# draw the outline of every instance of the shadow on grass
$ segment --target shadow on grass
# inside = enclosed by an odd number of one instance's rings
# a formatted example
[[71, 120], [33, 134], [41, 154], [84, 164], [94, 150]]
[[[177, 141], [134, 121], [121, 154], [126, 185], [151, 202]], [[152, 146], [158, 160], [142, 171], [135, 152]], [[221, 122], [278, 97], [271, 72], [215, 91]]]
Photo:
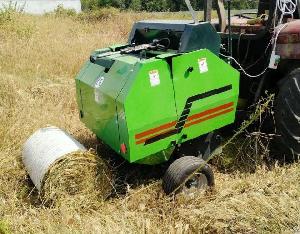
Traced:
[[162, 178], [167, 168], [168, 163], [163, 164], [154, 166], [143, 165], [131, 163], [128, 162], [106, 145], [99, 140], [96, 145], [96, 149], [98, 156], [105, 160], [108, 164], [112, 170], [115, 178], [114, 185], [114, 192], [113, 196], [125, 195], [128, 189], [129, 188], [133, 189], [138, 187], [142, 185], [146, 185], [151, 183]]

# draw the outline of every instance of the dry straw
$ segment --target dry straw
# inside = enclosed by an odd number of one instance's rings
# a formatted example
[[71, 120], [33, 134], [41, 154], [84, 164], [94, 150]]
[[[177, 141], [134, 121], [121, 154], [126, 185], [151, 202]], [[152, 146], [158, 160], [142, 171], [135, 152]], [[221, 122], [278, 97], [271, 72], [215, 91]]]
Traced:
[[45, 175], [42, 183], [41, 196], [44, 203], [52, 203], [71, 196], [83, 195], [84, 196], [92, 194], [101, 199], [105, 199], [110, 195], [112, 188], [112, 174], [107, 164], [92, 152], [73, 152], [57, 160], [49, 169]]
[[[300, 165], [275, 166], [271, 170], [264, 166], [258, 166], [254, 173], [233, 171], [226, 173], [215, 169], [216, 187], [212, 193], [201, 194], [192, 199], [167, 197], [162, 192], [160, 182], [138, 188], [131, 186], [128, 195], [103, 202], [99, 199], [94, 200], [94, 193], [76, 200], [69, 196], [72, 202], [58, 207], [45, 208], [30, 194], [31, 190], [24, 167], [18, 165], [22, 145], [29, 133], [50, 123], [66, 130], [82, 142], [91, 147], [95, 146], [94, 137], [80, 122], [78, 116], [73, 79], [91, 51], [96, 48], [102, 48], [115, 43], [125, 42], [133, 22], [144, 18], [183, 18], [177, 14], [128, 13], [122, 12], [111, 20], [83, 23], [77, 20], [47, 16], [18, 15], [18, 23], [14, 25], [18, 32], [31, 32], [30, 38], [16, 35], [16, 31], [0, 29], [1, 42], [0, 109], [0, 233], [72, 233], [295, 233], [300, 231]], [[232, 151], [226, 158], [233, 158], [233, 163], [238, 164], [235, 155], [236, 151]], [[128, 167], [140, 173], [146, 173], [138, 167]], [[27, 23], [34, 26], [32, 31], [27, 31]], [[241, 143], [236, 137], [236, 146], [238, 149]], [[141, 178], [138, 182], [144, 182]], [[220, 162], [220, 166], [225, 159]]]

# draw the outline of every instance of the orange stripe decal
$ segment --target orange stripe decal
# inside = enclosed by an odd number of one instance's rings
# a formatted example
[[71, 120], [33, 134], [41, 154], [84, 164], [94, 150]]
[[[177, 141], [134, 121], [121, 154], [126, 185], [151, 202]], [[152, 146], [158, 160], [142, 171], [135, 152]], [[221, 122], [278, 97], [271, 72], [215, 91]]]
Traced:
[[177, 122], [175, 121], [168, 123], [152, 129], [146, 131], [139, 134], [137, 134], [135, 135], [135, 139], [139, 139], [144, 137], [155, 133], [163, 130], [168, 129], [175, 126]]
[[170, 132], [174, 130], [168, 130], [166, 131], [165, 131], [161, 133], [155, 134], [157, 135], [152, 135], [151, 137], [142, 139], [138, 141], [136, 141], [136, 144], [142, 144], [146, 142], [146, 141], [161, 135], [169, 133]]
[[[220, 106], [201, 112], [193, 115], [187, 118], [185, 123], [184, 128], [187, 128], [191, 126], [208, 120], [219, 116], [230, 112], [234, 110], [233, 105], [234, 107], [234, 102], [229, 102], [231, 103], [224, 104]], [[174, 121], [151, 129], [135, 135], [136, 143], [137, 144], [142, 144], [149, 140], [150, 140], [161, 135], [163, 135], [175, 130], [174, 127], [176, 126], [177, 122], [178, 121]]]
[[230, 107], [233, 107], [234, 103], [232, 102], [225, 104], [212, 109], [207, 110], [203, 112], [193, 115], [189, 117], [188, 117], [187, 121], [190, 121], [201, 118], [202, 117], [212, 114], [221, 110], [226, 109]]
[[235, 110], [233, 109], [235, 108], [229, 108], [231, 109], [227, 109], [223, 111], [210, 115], [204, 118], [199, 119], [195, 121], [187, 123], [184, 127], [187, 128], [193, 125], [198, 124], [200, 123], [216, 117], [229, 113]]

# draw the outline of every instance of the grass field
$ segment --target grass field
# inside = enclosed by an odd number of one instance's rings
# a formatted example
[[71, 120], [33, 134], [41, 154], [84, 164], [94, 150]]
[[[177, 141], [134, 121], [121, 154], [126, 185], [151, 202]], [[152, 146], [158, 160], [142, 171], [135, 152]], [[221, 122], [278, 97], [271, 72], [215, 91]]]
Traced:
[[[14, 12], [1, 12], [0, 17], [0, 222], [0, 233], [150, 233], [294, 233], [300, 230], [300, 164], [281, 166], [275, 165], [270, 168], [255, 160], [248, 161], [254, 169], [250, 172], [243, 170], [231, 170], [227, 173], [215, 166], [216, 180], [216, 187], [194, 198], [174, 197], [166, 197], [161, 190], [161, 181], [156, 179], [149, 180], [144, 183], [129, 184], [126, 193], [105, 201], [98, 201], [90, 194], [71, 197], [52, 207], [43, 206], [36, 195], [21, 162], [21, 150], [23, 142], [37, 129], [51, 124], [67, 130], [88, 147], [96, 148], [97, 142], [92, 134], [79, 121], [75, 97], [74, 77], [92, 50], [113, 44], [125, 42], [133, 21], [145, 18], [156, 18], [162, 14], [130, 13], [107, 12], [99, 15], [78, 17], [65, 15], [31, 16], [18, 14]], [[178, 17], [185, 18], [189, 15], [170, 15], [163, 16], [170, 18]], [[231, 151], [233, 162], [237, 152]]]

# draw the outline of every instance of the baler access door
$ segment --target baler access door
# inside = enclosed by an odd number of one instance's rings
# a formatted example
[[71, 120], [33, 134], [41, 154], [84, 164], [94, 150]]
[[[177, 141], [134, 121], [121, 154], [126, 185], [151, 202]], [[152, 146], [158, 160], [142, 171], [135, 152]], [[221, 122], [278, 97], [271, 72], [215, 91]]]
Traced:
[[178, 56], [173, 58], [172, 63], [173, 79], [175, 98], [178, 116], [178, 120], [176, 127], [179, 137], [179, 142], [184, 142], [215, 130], [234, 122], [239, 90], [239, 73], [229, 65], [207, 49], [203, 49]]

